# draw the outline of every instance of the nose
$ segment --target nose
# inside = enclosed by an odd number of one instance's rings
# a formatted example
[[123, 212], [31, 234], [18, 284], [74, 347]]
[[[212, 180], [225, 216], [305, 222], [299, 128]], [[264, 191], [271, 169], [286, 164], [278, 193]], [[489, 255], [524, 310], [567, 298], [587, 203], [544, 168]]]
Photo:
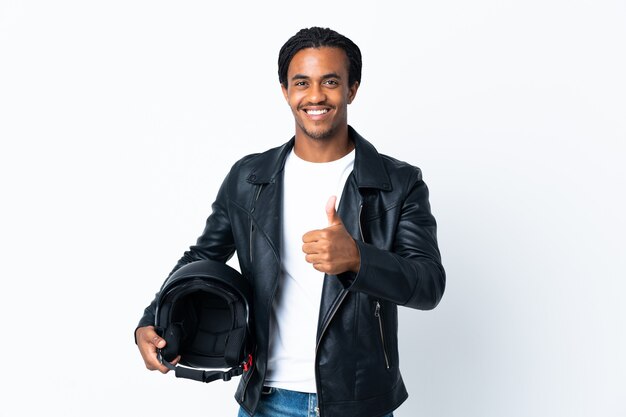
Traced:
[[320, 83], [313, 83], [310, 88], [309, 91], [309, 98], [308, 96], [309, 101], [313, 104], [318, 104], [324, 102], [326, 99], [326, 95], [322, 86]]

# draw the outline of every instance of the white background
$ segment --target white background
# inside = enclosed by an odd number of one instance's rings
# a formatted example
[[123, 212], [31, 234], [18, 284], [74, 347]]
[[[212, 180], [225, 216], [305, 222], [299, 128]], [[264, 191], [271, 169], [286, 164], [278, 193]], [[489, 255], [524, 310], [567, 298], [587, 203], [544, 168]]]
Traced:
[[625, 1], [534, 0], [289, 2], [125, 1], [1, 1], [0, 6], [0, 139], [2, 296], [0, 300], [2, 416], [97, 416], [156, 415], [235, 416], [237, 408], [232, 397], [237, 382], [203, 384], [145, 370], [133, 340], [133, 330], [143, 310], [181, 254], [199, 235], [223, 175], [241, 156], [281, 144], [293, 135], [293, 119], [280, 91], [275, 65], [280, 46], [301, 27], [328, 26], [352, 38], [363, 49], [363, 83], [351, 108], [349, 122], [381, 151], [420, 166], [430, 190], [448, 284], [442, 303], [433, 311], [400, 310], [401, 367], [411, 397], [395, 412], [398, 417], [626, 416], [625, 258], [626, 16]]

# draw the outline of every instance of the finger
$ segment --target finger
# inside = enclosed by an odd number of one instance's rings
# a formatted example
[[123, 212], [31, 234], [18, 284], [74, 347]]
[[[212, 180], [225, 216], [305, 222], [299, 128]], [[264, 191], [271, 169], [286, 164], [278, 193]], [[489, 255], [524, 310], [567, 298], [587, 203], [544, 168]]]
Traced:
[[304, 243], [309, 243], [316, 242], [324, 238], [325, 238], [325, 231], [324, 229], [322, 230], [313, 230], [308, 232], [303, 235], [302, 239]]
[[157, 334], [155, 330], [154, 326], [148, 326], [141, 328], [137, 329], [137, 334], [138, 338], [151, 344], [158, 348], [162, 348], [166, 345], [166, 341]]
[[314, 268], [315, 269], [320, 272], [326, 273], [330, 273], [330, 267], [328, 264], [319, 262], [321, 263], [314, 263], [312, 264]]
[[[163, 364], [157, 359], [157, 365], [156, 369], [162, 373], [165, 374], [169, 372], [171, 368], [169, 368]], [[179, 354], [177, 357], [170, 361], [168, 362], [172, 365], [175, 365], [180, 361], [181, 357]]]
[[[155, 349], [150, 352], [149, 357], [146, 361], [146, 365], [149, 369], [153, 370], [157, 370], [164, 374], [170, 370], [167, 366], [162, 363], [157, 354], [157, 350]], [[178, 356], [173, 360], [169, 362], [174, 365], [180, 360], [180, 356]]]
[[328, 219], [328, 224], [329, 226], [333, 226], [339, 224], [341, 224], [341, 220], [338, 215], [336, 211], [336, 206], [335, 208], [337, 198], [335, 197], [337, 196], [331, 196], [328, 200], [326, 206], [326, 212]]
[[320, 253], [321, 250], [323, 250], [322, 246], [316, 242], [312, 242], [308, 243], [304, 243], [302, 246], [302, 250], [305, 254], [309, 255], [316, 254]]
[[302, 240], [304, 243], [308, 243], [313, 242], [318, 239], [315, 238], [315, 231], [309, 231], [302, 236]]
[[316, 253], [306, 254], [305, 257], [305, 261], [312, 264], [323, 263], [331, 263], [333, 260], [331, 256], [330, 256], [328, 252], [319, 252], [321, 253]]
[[302, 250], [306, 255], [313, 253], [312, 250], [312, 244], [310, 243], [304, 243], [302, 246]]
[[308, 263], [315, 265], [316, 263], [320, 263], [322, 261], [321, 257], [317, 254], [307, 254], [305, 257], [305, 261]]
[[152, 339], [151, 341], [153, 345], [157, 348], [161, 349], [165, 347], [166, 343], [165, 339], [162, 338], [156, 334], [155, 334]]
[[329, 254], [332, 250], [332, 242], [328, 239], [323, 239], [316, 241], [302, 244], [302, 248], [303, 252], [307, 254]]
[[157, 334], [153, 326], [146, 326], [137, 330], [137, 340], [139, 349], [144, 361], [146, 368], [150, 370], [157, 370], [163, 373], [167, 372], [168, 368], [162, 364], [160, 362], [157, 356], [157, 349], [165, 347], [166, 341]]
[[141, 352], [143, 357], [146, 368], [150, 370], [158, 370], [163, 373], [167, 372], [168, 368], [159, 361], [156, 349], [153, 345], [149, 344]]

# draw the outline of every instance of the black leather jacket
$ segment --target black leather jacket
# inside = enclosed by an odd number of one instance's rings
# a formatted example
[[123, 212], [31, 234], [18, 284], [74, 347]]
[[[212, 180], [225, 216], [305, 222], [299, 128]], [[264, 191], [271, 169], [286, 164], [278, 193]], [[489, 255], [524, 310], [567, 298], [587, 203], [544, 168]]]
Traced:
[[[430, 211], [427, 187], [418, 168], [379, 153], [350, 126], [350, 135], [356, 146], [354, 170], [348, 179], [341, 198], [338, 212], [346, 228], [356, 241], [361, 257], [360, 273], [346, 273], [325, 278], [319, 315], [315, 367], [319, 408], [322, 417], [372, 417], [384, 415], [396, 409], [408, 396], [400, 374], [397, 337], [397, 305], [426, 310], [435, 308], [444, 293], [445, 273], [441, 264], [436, 235], [436, 222]], [[254, 366], [242, 376], [234, 397], [251, 415], [259, 402], [267, 366], [270, 314], [280, 272], [282, 174], [285, 158], [295, 143], [293, 137], [288, 143], [260, 154], [248, 155], [234, 165], [221, 186], [202, 234], [179, 261], [174, 270], [191, 261], [208, 258], [226, 262], [236, 251], [242, 274], [252, 281], [254, 290], [253, 309], [257, 345]], [[139, 326], [154, 324], [154, 300], [140, 321]]]

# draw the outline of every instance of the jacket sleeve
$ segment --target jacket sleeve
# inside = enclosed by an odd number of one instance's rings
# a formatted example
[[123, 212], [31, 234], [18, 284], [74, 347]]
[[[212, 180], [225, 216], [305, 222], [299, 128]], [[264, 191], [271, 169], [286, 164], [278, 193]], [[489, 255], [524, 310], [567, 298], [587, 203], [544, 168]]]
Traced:
[[[228, 186], [230, 173], [222, 183], [212, 207], [212, 211], [207, 220], [204, 230], [194, 245], [189, 248], [178, 261], [168, 276], [184, 265], [194, 261], [206, 259], [212, 259], [217, 261], [226, 262], [231, 258], [235, 251], [235, 245], [229, 217], [229, 208]], [[145, 308], [144, 313], [136, 328], [154, 324], [157, 299], [161, 291], [158, 291], [149, 306]]]
[[361, 259], [360, 269], [350, 286], [350, 291], [360, 291], [408, 307], [426, 310], [435, 308], [441, 299], [445, 288], [446, 276], [442, 265], [436, 237], [436, 221], [431, 213], [428, 188], [421, 178], [419, 168], [410, 184], [402, 205], [391, 250], [385, 250], [368, 243], [356, 241]]

